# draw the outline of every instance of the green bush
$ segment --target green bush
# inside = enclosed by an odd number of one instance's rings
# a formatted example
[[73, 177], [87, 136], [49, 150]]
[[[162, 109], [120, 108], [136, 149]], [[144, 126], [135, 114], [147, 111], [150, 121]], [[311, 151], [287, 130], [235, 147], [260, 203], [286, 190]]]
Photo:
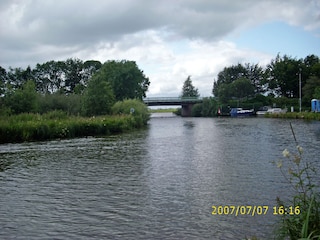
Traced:
[[202, 103], [198, 103], [194, 105], [193, 105], [191, 113], [192, 118], [193, 117], [201, 117], [202, 115]]
[[55, 111], [43, 115], [37, 114], [22, 114], [4, 117], [0, 121], [0, 143], [34, 141], [56, 139], [61, 138], [59, 139], [88, 136], [100, 136], [119, 133], [138, 127], [137, 122], [132, 115], [102, 116], [89, 118], [70, 116], [63, 112], [59, 111]]
[[193, 104], [192, 112], [193, 113], [191, 113], [193, 117], [212, 117], [216, 115], [218, 108], [217, 102], [212, 98], [211, 97], [209, 98], [203, 98], [203, 102], [202, 103], [198, 103], [194, 105]]
[[142, 101], [134, 99], [128, 99], [130, 100], [119, 101], [114, 104], [112, 108], [112, 113], [115, 114], [121, 115], [123, 114], [127, 114], [132, 115], [135, 121], [136, 128], [137, 127], [141, 127], [147, 124], [147, 123], [150, 118], [150, 114], [147, 107]]

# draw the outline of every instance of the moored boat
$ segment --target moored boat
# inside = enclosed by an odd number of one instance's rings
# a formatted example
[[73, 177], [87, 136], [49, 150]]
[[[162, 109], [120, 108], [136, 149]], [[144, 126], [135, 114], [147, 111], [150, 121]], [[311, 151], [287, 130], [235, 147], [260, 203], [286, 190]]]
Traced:
[[246, 109], [238, 108], [232, 108], [230, 112], [230, 116], [232, 117], [245, 116], [251, 116], [255, 114], [254, 111], [254, 109], [244, 110]]
[[287, 109], [275, 108], [270, 108], [272, 109], [268, 109], [267, 112], [269, 114], [273, 114], [286, 113], [287, 111]]

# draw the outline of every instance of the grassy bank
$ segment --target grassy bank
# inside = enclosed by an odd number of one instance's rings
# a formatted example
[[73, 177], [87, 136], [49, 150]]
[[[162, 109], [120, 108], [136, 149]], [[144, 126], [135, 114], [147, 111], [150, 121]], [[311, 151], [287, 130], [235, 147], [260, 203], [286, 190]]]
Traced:
[[164, 109], [160, 108], [161, 109], [149, 109], [149, 112], [152, 113], [173, 113], [178, 110], [176, 109], [178, 108], [168, 108]]
[[274, 114], [266, 114], [265, 117], [276, 118], [296, 119], [314, 120], [316, 120], [320, 121], [320, 113], [308, 112], [289, 112], [285, 113], [281, 113], [277, 114], [273, 113]]
[[52, 112], [44, 115], [36, 114], [22, 114], [4, 117], [1, 117], [0, 122], [0, 143], [32, 141], [38, 141], [54, 139], [59, 139], [79, 137], [90, 136], [99, 136], [120, 133], [136, 128], [142, 127], [141, 125], [133, 115], [120, 115], [108, 116], [90, 117], [69, 116], [63, 112]]

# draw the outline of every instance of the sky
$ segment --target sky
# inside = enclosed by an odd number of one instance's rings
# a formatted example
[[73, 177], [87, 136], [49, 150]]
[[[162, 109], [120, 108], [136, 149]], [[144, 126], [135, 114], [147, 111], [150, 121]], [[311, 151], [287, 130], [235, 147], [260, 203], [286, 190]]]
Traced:
[[103, 63], [109, 60], [134, 60], [151, 82], [146, 97], [178, 97], [181, 93], [183, 83], [189, 76], [202, 97], [211, 96], [213, 83], [217, 78], [218, 73], [227, 67], [240, 63], [258, 64], [264, 68], [278, 53], [299, 59], [314, 54], [320, 57], [320, 0], [149, 0], [92, 0], [88, 1], [70, 0], [0, 0], [0, 66], [5, 68], [34, 66], [38, 63], [44, 63], [51, 60], [65, 60], [69, 58], [78, 58], [82, 60], [98, 60]]

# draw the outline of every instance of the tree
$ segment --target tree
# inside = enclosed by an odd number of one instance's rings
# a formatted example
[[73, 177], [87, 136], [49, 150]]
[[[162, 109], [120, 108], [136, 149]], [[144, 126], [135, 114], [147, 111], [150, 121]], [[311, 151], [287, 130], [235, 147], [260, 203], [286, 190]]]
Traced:
[[303, 88], [302, 87], [303, 98], [302, 100], [304, 105], [307, 106], [311, 105], [310, 104], [310, 102], [314, 97], [314, 93], [315, 95], [316, 88], [320, 86], [320, 78], [315, 76], [311, 76], [307, 81]]
[[[238, 65], [234, 65], [229, 67], [226, 67], [222, 70], [224, 71], [219, 72], [217, 81], [214, 82], [212, 92], [214, 96], [219, 96], [219, 88], [224, 84], [229, 84], [238, 79], [243, 77], [247, 75], [247, 71], [245, 67], [243, 65], [239, 64]], [[225, 88], [225, 85], [222, 87]]]
[[[265, 79], [265, 73], [263, 69], [257, 64], [253, 65], [253, 64], [246, 63], [245, 65], [239, 64], [224, 68], [223, 71], [219, 72], [217, 81], [213, 82], [213, 88], [212, 92], [214, 96], [226, 98], [230, 97], [227, 90], [226, 86], [240, 79], [244, 78], [248, 80], [254, 88], [254, 94], [258, 94], [266, 92]], [[250, 95], [252, 88], [250, 85]], [[233, 95], [235, 94], [230, 94]]]
[[113, 91], [116, 101], [120, 101], [126, 99], [134, 99], [136, 98], [142, 100], [142, 98], [146, 96], [145, 94], [150, 84], [149, 80], [144, 74], [138, 67], [134, 61], [121, 60], [123, 61], [108, 61], [102, 65], [101, 69], [92, 77], [98, 77], [105, 81], [109, 83]]
[[230, 84], [231, 86], [231, 93], [233, 97], [240, 99], [254, 95], [254, 91], [255, 89], [251, 82], [246, 78], [243, 77], [236, 80], [232, 83]]
[[73, 93], [76, 86], [79, 85], [84, 85], [83, 78], [83, 71], [82, 73], [83, 67], [83, 61], [79, 59], [74, 59], [70, 58], [66, 60], [65, 65], [65, 92], [68, 93]]
[[64, 86], [65, 74], [65, 62], [61, 61], [52, 61], [54, 60], [41, 64], [37, 64], [35, 69], [33, 70], [33, 74], [36, 81], [37, 91], [44, 94], [49, 93], [53, 93], [61, 91]]
[[182, 97], [196, 97], [198, 98], [199, 96], [198, 89], [194, 87], [192, 83], [191, 78], [189, 75], [188, 77], [185, 81], [183, 85], [182, 92], [181, 98]]
[[31, 69], [29, 65], [26, 69], [18, 68], [9, 68], [9, 72], [7, 72], [7, 83], [11, 88], [16, 89], [21, 88], [28, 80], [33, 79], [33, 74]]
[[246, 65], [245, 63], [246, 72], [245, 76], [251, 83], [254, 88], [254, 93], [257, 94], [265, 93], [266, 92], [265, 81], [265, 73], [262, 67], [261, 68], [258, 64], [252, 65], [248, 63]]
[[83, 111], [85, 115], [89, 116], [98, 115], [102, 115], [110, 113], [112, 105], [114, 104], [114, 95], [110, 83], [104, 80], [103, 75], [96, 75], [89, 81], [88, 86], [84, 93], [83, 102]]
[[317, 88], [316, 86], [313, 96], [315, 99], [320, 99], [320, 86], [319, 86]]
[[302, 87], [305, 82], [307, 77], [306, 75], [306, 71], [303, 70], [304, 66], [302, 60], [297, 60], [286, 55], [282, 57], [278, 53], [276, 59], [272, 60], [270, 64], [267, 67], [267, 71], [268, 76], [267, 83], [269, 89], [274, 91], [277, 95], [282, 96], [289, 98], [299, 98], [299, 92], [298, 75], [301, 69], [302, 77]]
[[5, 87], [7, 79], [7, 73], [5, 69], [0, 66], [0, 97], [2, 97], [2, 96], [5, 92]]
[[16, 114], [22, 113], [25, 112], [36, 112], [37, 110], [37, 103], [38, 94], [37, 94], [34, 81], [30, 80], [28, 80], [20, 89], [12, 90], [5, 98], [5, 102], [6, 106], [11, 108], [12, 111]]

